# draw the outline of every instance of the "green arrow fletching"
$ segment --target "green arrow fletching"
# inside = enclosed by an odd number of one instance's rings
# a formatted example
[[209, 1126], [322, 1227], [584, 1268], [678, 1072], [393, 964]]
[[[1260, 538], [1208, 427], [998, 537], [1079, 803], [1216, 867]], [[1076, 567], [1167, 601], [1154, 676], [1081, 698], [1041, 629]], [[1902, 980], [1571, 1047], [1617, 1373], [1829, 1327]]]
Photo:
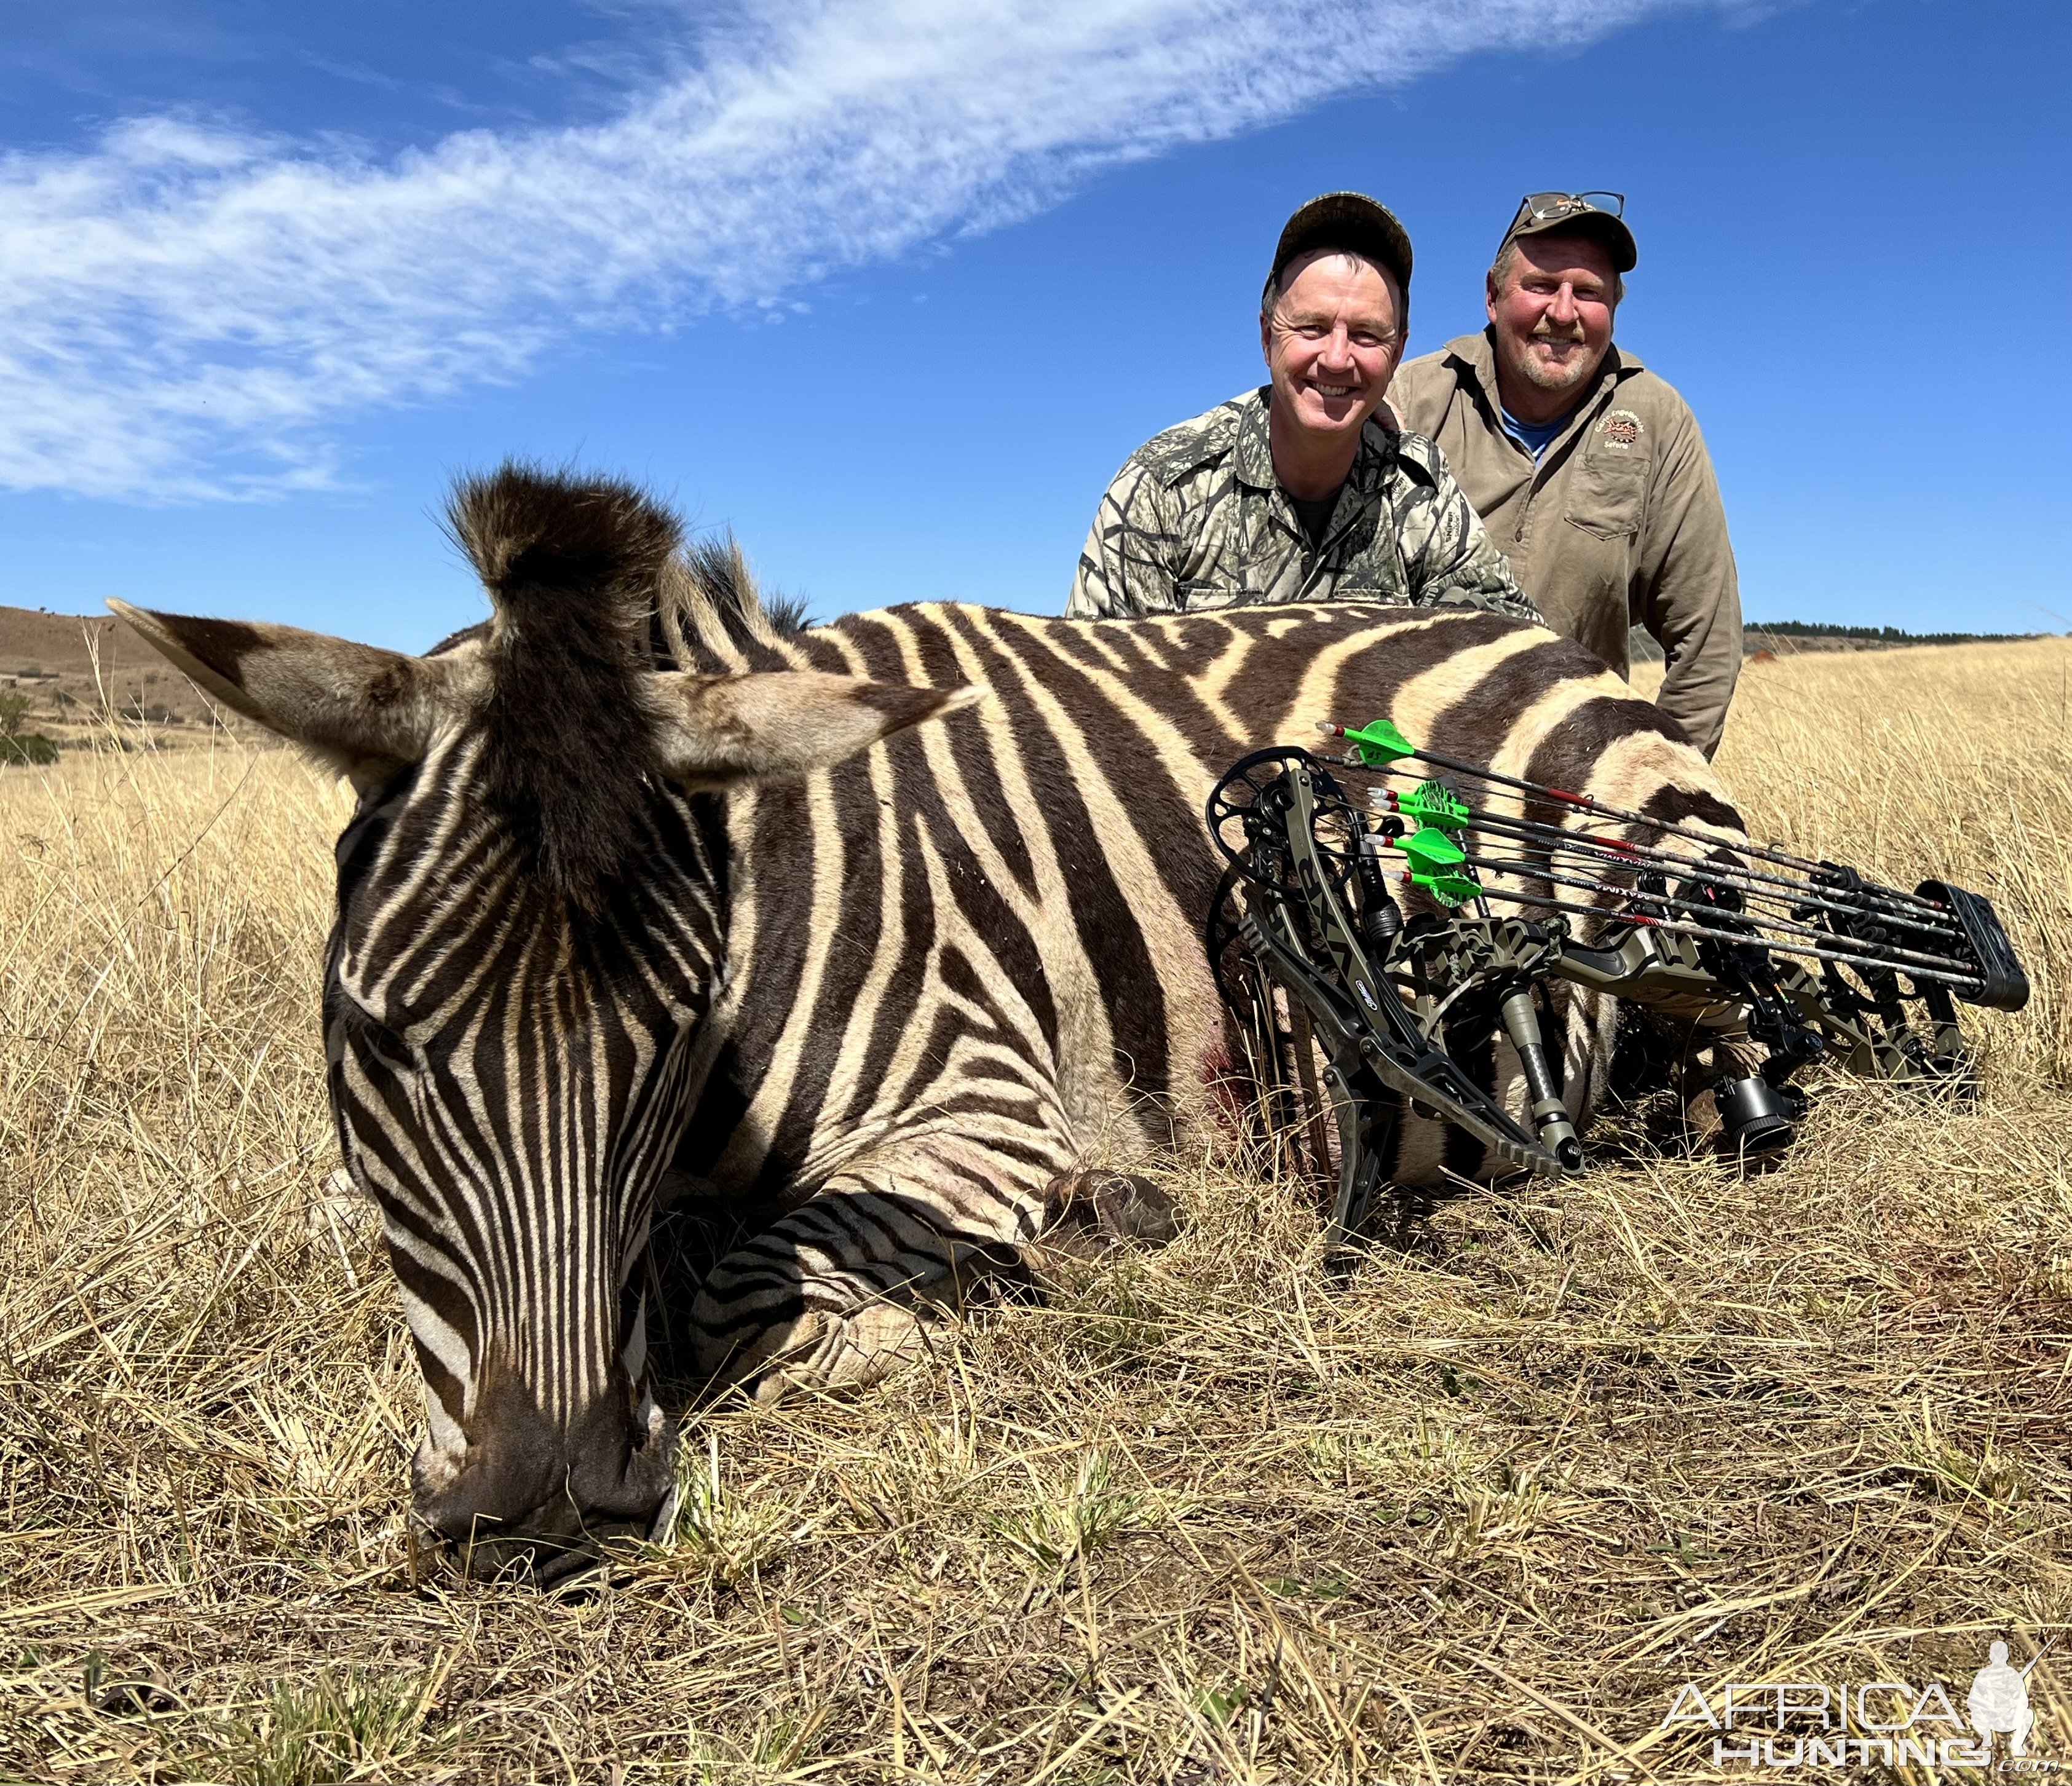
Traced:
[[1415, 754], [1416, 747], [1411, 744], [1394, 725], [1384, 719], [1379, 719], [1360, 729], [1346, 729], [1342, 736], [1357, 748], [1363, 763], [1369, 766], [1380, 766]]
[[1458, 905], [1482, 891], [1471, 872], [1463, 867], [1466, 859], [1464, 850], [1440, 828], [1423, 829], [1396, 840], [1396, 846], [1409, 860], [1411, 883], [1424, 889], [1443, 904]]
[[1465, 860], [1464, 851], [1441, 830], [1422, 830], [1399, 840], [1396, 846], [1411, 861], [1413, 873], [1432, 873], [1457, 868]]
[[1472, 816], [1467, 805], [1442, 782], [1436, 780], [1422, 783], [1400, 799], [1397, 809], [1404, 815], [1415, 819], [1420, 825], [1450, 832], [1466, 827]]
[[1479, 894], [1482, 889], [1471, 875], [1462, 871], [1445, 871], [1430, 874], [1412, 872], [1412, 884], [1427, 889], [1437, 901], [1449, 905], [1458, 905]]

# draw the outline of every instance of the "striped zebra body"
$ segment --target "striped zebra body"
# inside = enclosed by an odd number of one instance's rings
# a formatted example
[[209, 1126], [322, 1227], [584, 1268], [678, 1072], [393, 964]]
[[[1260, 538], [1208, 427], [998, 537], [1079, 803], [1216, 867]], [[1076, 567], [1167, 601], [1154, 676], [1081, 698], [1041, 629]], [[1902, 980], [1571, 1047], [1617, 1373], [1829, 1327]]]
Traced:
[[[363, 790], [339, 850], [339, 897], [325, 989], [331, 1091], [347, 1165], [379, 1203], [427, 1386], [429, 1431], [413, 1468], [420, 1517], [457, 1538], [490, 1528], [553, 1536], [651, 1514], [672, 1480], [674, 1433], [651, 1394], [639, 1269], [660, 1195], [689, 1193], [742, 1215], [750, 1232], [707, 1273], [689, 1320], [709, 1373], [755, 1391], [869, 1379], [916, 1343], [923, 1320], [1045, 1230], [1068, 1174], [1199, 1142], [1232, 1119], [1232, 1044], [1202, 941], [1219, 871], [1200, 815], [1208, 787], [1236, 755], [1306, 733], [1315, 717], [1388, 718], [1433, 749], [1738, 836], [1738, 823], [1702, 758], [1582, 649], [1530, 624], [1472, 611], [1281, 606], [1134, 622], [1067, 622], [961, 606], [907, 606], [793, 632], [771, 622], [729, 553], [677, 555], [674, 521], [631, 488], [510, 470], [462, 487], [453, 520], [491, 593], [495, 619], [422, 659], [274, 628], [123, 610], [147, 638], [220, 700], [338, 763]], [[1610, 1012], [1578, 995], [1565, 1012], [1566, 1095], [1581, 1121], [1601, 1078]], [[1449, 1131], [1401, 1124], [1397, 1179], [1424, 1183], [1481, 1164]], [[1499, 1041], [1478, 1064], [1515, 1104], [1517, 1064]]]
[[[730, 987], [705, 1026], [680, 1166], [718, 1195], [795, 1208], [715, 1270], [693, 1312], [711, 1369], [775, 1387], [871, 1375], [914, 1336], [915, 1290], [954, 1275], [952, 1262], [1035, 1238], [1052, 1208], [1051, 1186], [1092, 1157], [1124, 1164], [1224, 1124], [1231, 1106], [1232, 1049], [1202, 943], [1219, 869], [1198, 815], [1220, 769], [1247, 749], [1309, 733], [1318, 716], [1387, 716], [1434, 749], [1738, 836], [1738, 823], [1702, 758], [1593, 658], [1538, 626], [1475, 612], [1290, 606], [1121, 622], [1069, 622], [968, 606], [926, 605], [848, 617], [792, 638], [742, 637], [707, 610], [684, 643], [701, 668], [809, 667], [903, 683], [984, 687], [989, 700], [958, 719], [906, 734], [802, 786], [762, 788], [728, 812]], [[1556, 993], [1572, 1114], [1585, 1120], [1610, 1060], [1612, 1004], [1566, 986]], [[1479, 1143], [1414, 1115], [1396, 1127], [1392, 1176], [1406, 1186], [1481, 1172]], [[1523, 1077], [1507, 1039], [1493, 1033], [1470, 1061], [1518, 1109]]]

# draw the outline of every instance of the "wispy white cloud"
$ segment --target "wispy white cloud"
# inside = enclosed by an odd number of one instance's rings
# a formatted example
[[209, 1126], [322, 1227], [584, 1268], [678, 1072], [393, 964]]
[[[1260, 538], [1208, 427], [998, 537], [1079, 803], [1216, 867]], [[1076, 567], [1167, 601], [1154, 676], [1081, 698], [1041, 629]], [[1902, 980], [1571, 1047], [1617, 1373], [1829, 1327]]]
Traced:
[[333, 475], [325, 425], [384, 405], [434, 400], [472, 382], [516, 376], [573, 331], [652, 326], [705, 307], [756, 302], [836, 268], [891, 256], [947, 231], [993, 225], [1050, 202], [1093, 168], [1256, 128], [1349, 91], [1402, 82], [1459, 55], [1491, 47], [1565, 47], [1602, 34], [1672, 0], [787, 0], [678, 48], [676, 65], [633, 91], [609, 122], [574, 128], [465, 132], [384, 161], [323, 141], [293, 142], [167, 117], [125, 121], [86, 152], [0, 157], [0, 486], [150, 501], [232, 496], [323, 484]]

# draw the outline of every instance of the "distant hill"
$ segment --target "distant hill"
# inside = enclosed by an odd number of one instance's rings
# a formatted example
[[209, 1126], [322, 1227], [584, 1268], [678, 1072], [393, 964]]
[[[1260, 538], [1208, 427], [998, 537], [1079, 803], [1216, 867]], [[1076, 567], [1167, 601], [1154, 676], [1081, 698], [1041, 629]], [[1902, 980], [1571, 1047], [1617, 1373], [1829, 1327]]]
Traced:
[[87, 742], [105, 731], [107, 715], [147, 727], [160, 743], [176, 743], [183, 733], [199, 739], [216, 728], [220, 721], [191, 683], [114, 617], [66, 615], [0, 606], [0, 688], [18, 689], [32, 701], [21, 729], [50, 736], [62, 745]]
[[58, 674], [69, 676], [90, 674], [96, 652], [105, 667], [126, 659], [141, 663], [149, 651], [133, 632], [111, 615], [77, 617], [0, 606], [0, 675]]
[[1750, 635], [1759, 634], [1776, 640], [1836, 641], [1842, 648], [1856, 648], [2018, 642], [2044, 636], [2036, 633], [1979, 633], [1961, 632], [1914, 633], [1894, 627], [1864, 627], [1786, 621], [1745, 623], [1745, 631]]
[[[1913, 633], [1894, 627], [1861, 627], [1786, 621], [1745, 623], [1743, 641], [1745, 656], [1764, 651], [1779, 656], [1800, 652], [1877, 650], [1911, 647], [1960, 645], [1977, 643], [2016, 643], [2047, 635], [2031, 633]], [[1629, 655], [1633, 662], [1660, 663], [1664, 656], [1660, 647], [1638, 626], [1630, 633]]]

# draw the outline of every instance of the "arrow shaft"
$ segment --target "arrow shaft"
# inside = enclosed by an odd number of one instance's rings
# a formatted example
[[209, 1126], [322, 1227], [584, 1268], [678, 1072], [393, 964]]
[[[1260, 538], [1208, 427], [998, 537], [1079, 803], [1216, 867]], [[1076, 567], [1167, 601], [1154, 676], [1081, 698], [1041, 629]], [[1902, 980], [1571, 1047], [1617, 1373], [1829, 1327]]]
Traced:
[[[1821, 864], [1746, 840], [1735, 842], [1712, 832], [1662, 819], [1577, 794], [1484, 768], [1466, 761], [1412, 747], [1408, 758], [1447, 771], [1564, 804], [1573, 810], [1723, 848], [1815, 877], [1828, 872]], [[1931, 922], [1947, 914], [1928, 902], [1893, 889], [1879, 889], [1882, 902], [1917, 912]], [[1408, 772], [1392, 766], [1370, 766], [1355, 752], [1335, 762], [1371, 775], [1404, 775]], [[1328, 722], [1318, 722], [1324, 730], [1342, 737], [1346, 729]]]
[[[1466, 865], [1527, 879], [1537, 879], [1575, 889], [1609, 893], [1622, 898], [1641, 897], [1651, 904], [1704, 915], [1711, 908], [1666, 894], [1634, 894], [1632, 890], [1609, 883], [1544, 868], [1536, 864], [1471, 855]], [[1954, 958], [1930, 955], [1891, 946], [1860, 945], [1868, 962], [1911, 972], [1914, 963], [1961, 974], [1967, 964]], [[1784, 920], [1764, 919], [1766, 927], [1828, 942], [1832, 934]], [[1758, 946], [1770, 946], [1767, 937], [1716, 930], [1713, 934]], [[1485, 897], [1498, 898], [1510, 897], [1500, 889], [1484, 886]], [[1616, 920], [1618, 914], [1601, 911], [1599, 915]]]
[[1852, 917], [1870, 915], [1923, 933], [1961, 939], [1962, 933], [1954, 926], [1930, 922], [1901, 914], [1866, 914], [1863, 907], [1811, 889], [1736, 864], [1719, 864], [1579, 836], [1554, 825], [1474, 810], [1470, 813], [1473, 828], [1489, 830], [1524, 841], [1544, 841], [1551, 849], [1572, 852], [1612, 865], [1659, 869], [1682, 874], [1701, 874], [1705, 880], [1731, 886], [1776, 905], [1811, 906]]

